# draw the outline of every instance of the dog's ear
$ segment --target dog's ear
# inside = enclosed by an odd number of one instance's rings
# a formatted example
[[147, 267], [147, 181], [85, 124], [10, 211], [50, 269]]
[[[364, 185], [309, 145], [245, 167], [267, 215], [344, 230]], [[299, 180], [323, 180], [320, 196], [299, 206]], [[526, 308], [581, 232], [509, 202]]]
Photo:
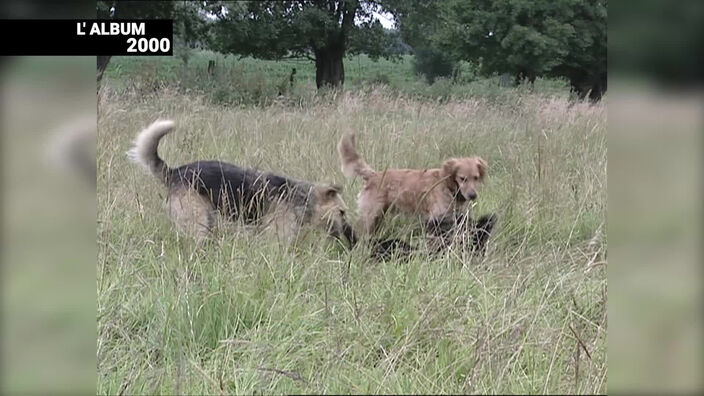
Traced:
[[447, 176], [453, 176], [456, 172], [458, 163], [457, 159], [452, 158], [447, 160], [443, 163], [443, 173]]
[[475, 157], [475, 158], [480, 175], [480, 179], [482, 180], [484, 179], [488, 169], [488, 162], [480, 157]]
[[455, 175], [457, 171], [458, 163], [457, 159], [451, 158], [444, 162], [442, 167], [443, 171], [443, 175], [446, 179], [446, 182], [449, 188], [453, 190], [457, 188], [457, 184], [455, 180]]

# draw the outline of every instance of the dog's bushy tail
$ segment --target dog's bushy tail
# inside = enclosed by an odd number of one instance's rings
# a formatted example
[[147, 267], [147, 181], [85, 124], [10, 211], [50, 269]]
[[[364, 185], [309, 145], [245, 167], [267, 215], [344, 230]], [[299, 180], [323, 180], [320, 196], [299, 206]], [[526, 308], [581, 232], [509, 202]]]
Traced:
[[348, 134], [343, 136], [338, 145], [338, 151], [341, 163], [341, 167], [342, 171], [346, 177], [351, 178], [355, 176], [359, 176], [366, 180], [373, 176], [375, 172], [361, 157], [358, 153], [356, 147], [356, 136], [353, 134]]
[[134, 145], [127, 153], [132, 161], [139, 164], [149, 171], [158, 178], [165, 181], [170, 173], [169, 167], [159, 156], [157, 151], [160, 139], [171, 131], [174, 127], [174, 122], [170, 120], [157, 120], [139, 133], [134, 141]]

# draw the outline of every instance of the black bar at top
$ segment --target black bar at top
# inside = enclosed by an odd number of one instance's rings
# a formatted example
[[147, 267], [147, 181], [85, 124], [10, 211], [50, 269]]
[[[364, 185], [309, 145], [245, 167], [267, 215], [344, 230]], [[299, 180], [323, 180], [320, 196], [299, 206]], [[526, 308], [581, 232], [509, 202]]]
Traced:
[[[109, 20], [48, 20], [26, 19], [24, 20], [0, 20], [0, 36], [3, 42], [1, 46], [0, 55], [13, 55], [17, 56], [34, 55], [44, 55], [55, 56], [59, 55], [80, 56], [115, 55], [146, 56], [156, 56], [173, 55], [173, 20], [169, 19], [151, 20], [119, 19]], [[93, 23], [144, 23], [144, 35], [88, 35], [90, 28]], [[155, 53], [127, 52], [128, 45], [127, 41], [129, 37], [142, 38], [166, 38], [170, 39], [169, 51]], [[77, 26], [79, 22], [86, 22], [86, 35], [82, 36], [77, 35]]]

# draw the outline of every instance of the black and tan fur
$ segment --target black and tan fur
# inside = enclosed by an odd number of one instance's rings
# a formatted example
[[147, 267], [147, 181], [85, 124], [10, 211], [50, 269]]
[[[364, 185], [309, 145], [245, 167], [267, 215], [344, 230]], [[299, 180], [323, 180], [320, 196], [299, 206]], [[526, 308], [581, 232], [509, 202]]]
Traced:
[[178, 228], [201, 241], [209, 235], [219, 215], [231, 220], [240, 218], [246, 223], [253, 223], [271, 231], [284, 243], [291, 243], [301, 236], [304, 226], [309, 225], [320, 228], [336, 238], [345, 238], [352, 246], [357, 240], [345, 217], [345, 205], [341, 198], [339, 187], [325, 184], [319, 185], [268, 172], [245, 168], [219, 161], [198, 161], [175, 168], [169, 167], [157, 154], [159, 140], [174, 128], [174, 122], [160, 119], [139, 133], [129, 154], [133, 161], [141, 165], [162, 181], [169, 189], [167, 206], [170, 216]]
[[442, 219], [441, 221], [429, 221], [427, 225], [429, 233], [429, 245], [431, 251], [439, 252], [448, 247], [454, 245], [467, 246], [481, 255], [485, 255], [487, 248], [487, 243], [497, 222], [498, 218], [496, 214], [490, 214], [484, 215], [476, 219], [472, 218], [468, 213], [456, 213], [454, 217]]

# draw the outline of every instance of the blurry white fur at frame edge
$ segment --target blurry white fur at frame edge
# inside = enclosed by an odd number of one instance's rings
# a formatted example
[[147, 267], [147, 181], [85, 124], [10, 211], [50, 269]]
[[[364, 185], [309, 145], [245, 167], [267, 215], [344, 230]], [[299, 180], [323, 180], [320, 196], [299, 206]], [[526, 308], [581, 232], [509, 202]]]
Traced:
[[61, 124], [50, 132], [50, 138], [47, 142], [45, 164], [51, 169], [58, 168], [62, 171], [71, 175], [75, 175], [83, 181], [95, 186], [96, 164], [95, 146], [97, 142], [97, 121], [96, 116], [87, 114], [76, 117], [72, 120]]

